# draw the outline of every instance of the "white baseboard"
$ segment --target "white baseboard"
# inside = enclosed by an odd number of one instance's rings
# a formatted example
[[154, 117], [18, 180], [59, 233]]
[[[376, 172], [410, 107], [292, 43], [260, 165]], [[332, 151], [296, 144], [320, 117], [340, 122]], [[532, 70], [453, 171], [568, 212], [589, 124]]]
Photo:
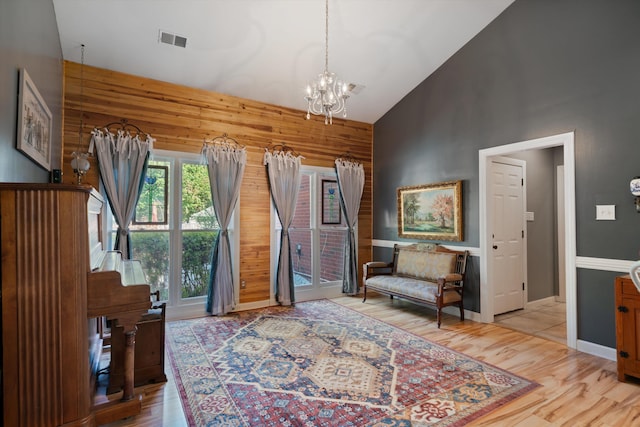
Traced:
[[[470, 320], [482, 323], [481, 322], [481, 318], [480, 314], [473, 311], [468, 310], [464, 310], [464, 314], [465, 320]], [[452, 306], [446, 306], [448, 307], [443, 307], [442, 312], [446, 313], [453, 316], [458, 317], [460, 316], [459, 308]], [[429, 307], [432, 308], [434, 307]]]
[[577, 340], [577, 350], [582, 352], [603, 358], [608, 360], [615, 361], [617, 360], [617, 356], [616, 349], [585, 341]]

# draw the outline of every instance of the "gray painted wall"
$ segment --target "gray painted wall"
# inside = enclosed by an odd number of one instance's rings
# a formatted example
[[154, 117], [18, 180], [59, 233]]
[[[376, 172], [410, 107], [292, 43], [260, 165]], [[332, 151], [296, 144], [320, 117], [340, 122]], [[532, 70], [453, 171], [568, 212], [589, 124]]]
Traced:
[[[638, 258], [640, 245], [640, 216], [635, 212], [629, 190], [629, 180], [640, 173], [640, 148], [638, 126], [640, 90], [640, 0], [516, 0], [510, 7], [375, 124], [373, 185], [374, 239], [397, 240], [395, 191], [397, 187], [459, 179], [463, 180], [464, 246], [479, 247], [478, 150], [541, 137], [575, 131], [577, 256], [633, 260]], [[615, 347], [613, 274], [581, 269], [578, 273], [578, 338], [609, 347]], [[613, 204], [617, 206], [617, 221], [595, 221], [595, 204]], [[476, 311], [479, 306], [479, 289], [473, 289], [474, 301], [465, 300], [465, 307]], [[479, 272], [476, 268], [468, 282], [478, 281]]]
[[63, 76], [62, 53], [52, 0], [1, 0], [0, 6], [0, 182], [49, 182], [49, 172], [44, 169], [16, 149], [18, 106], [19, 68], [25, 68], [53, 115], [52, 146], [52, 168], [60, 169], [62, 113], [62, 92]]

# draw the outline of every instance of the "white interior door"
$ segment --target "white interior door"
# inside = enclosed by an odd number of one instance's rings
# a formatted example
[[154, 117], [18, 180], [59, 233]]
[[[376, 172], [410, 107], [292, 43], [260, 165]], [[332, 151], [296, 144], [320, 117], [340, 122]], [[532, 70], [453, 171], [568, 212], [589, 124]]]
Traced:
[[525, 256], [524, 189], [523, 172], [524, 162], [515, 159], [501, 158], [491, 160], [491, 180], [490, 184], [492, 217], [493, 221], [491, 229], [491, 245], [490, 252], [493, 265], [492, 276], [494, 287], [494, 315], [523, 308], [525, 300], [525, 270], [524, 266]]

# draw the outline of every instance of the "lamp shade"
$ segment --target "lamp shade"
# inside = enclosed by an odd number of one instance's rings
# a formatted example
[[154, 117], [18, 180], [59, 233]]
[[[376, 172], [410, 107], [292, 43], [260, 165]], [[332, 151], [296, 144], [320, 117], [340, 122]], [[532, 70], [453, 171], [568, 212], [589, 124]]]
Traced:
[[87, 172], [90, 168], [90, 163], [87, 158], [87, 153], [74, 153], [71, 162], [71, 166], [74, 171]]

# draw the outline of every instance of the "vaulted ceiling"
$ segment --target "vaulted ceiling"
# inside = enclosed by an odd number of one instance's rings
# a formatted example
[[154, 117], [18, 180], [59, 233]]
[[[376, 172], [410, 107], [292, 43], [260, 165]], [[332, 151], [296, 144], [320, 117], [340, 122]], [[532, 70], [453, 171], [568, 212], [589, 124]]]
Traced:
[[[303, 88], [325, 68], [325, 0], [53, 0], [64, 59], [81, 63], [81, 44], [85, 45], [84, 64], [306, 111]], [[329, 70], [356, 86], [348, 102], [348, 119], [374, 123], [501, 13], [514, 0], [329, 0]], [[186, 47], [160, 42], [160, 32], [186, 38]]]

